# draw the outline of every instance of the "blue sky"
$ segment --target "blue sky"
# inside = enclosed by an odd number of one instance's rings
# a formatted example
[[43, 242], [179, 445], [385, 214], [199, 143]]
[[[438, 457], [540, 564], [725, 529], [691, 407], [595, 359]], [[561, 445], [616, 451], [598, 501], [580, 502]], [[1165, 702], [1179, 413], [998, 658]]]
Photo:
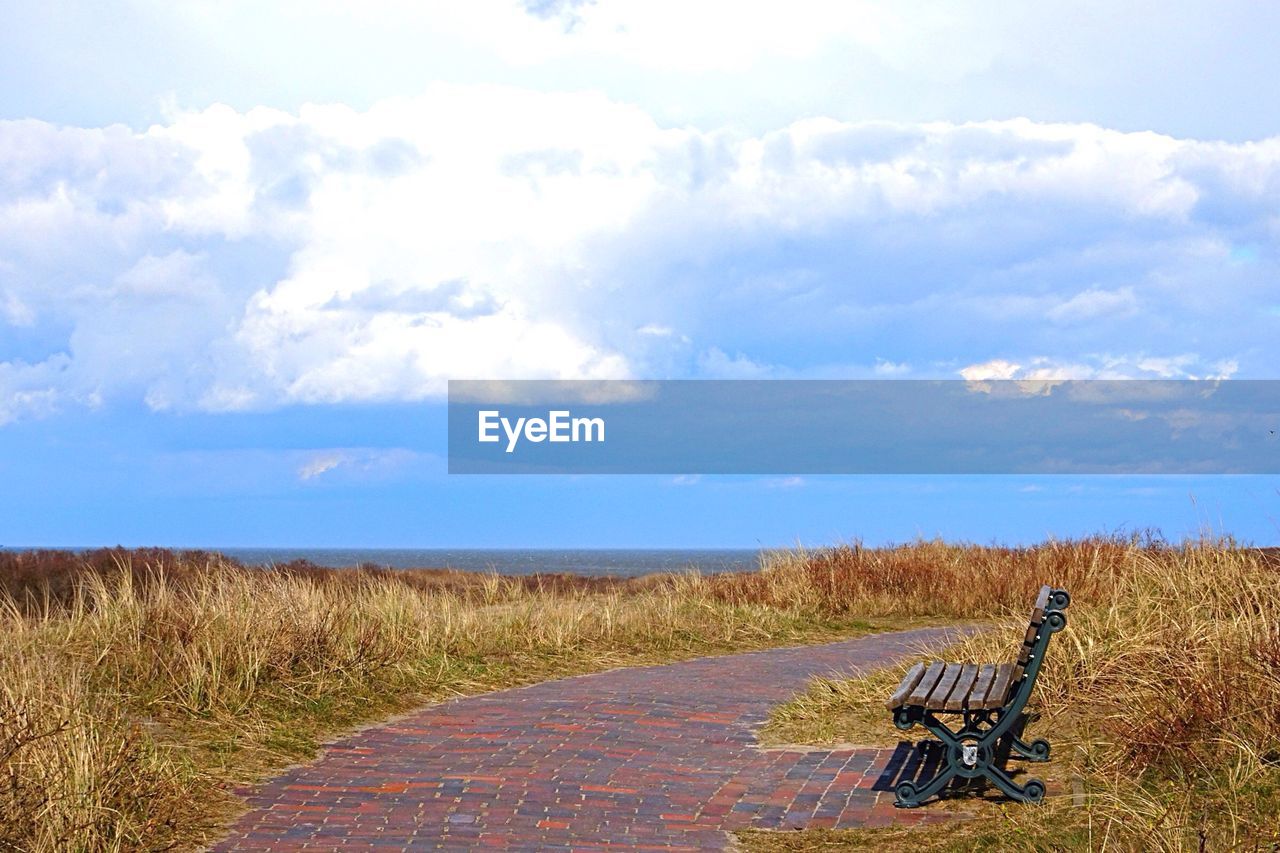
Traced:
[[1174, 537], [1208, 528], [1260, 542], [1280, 542], [1278, 478], [874, 478], [448, 477], [443, 392], [448, 378], [1276, 378], [1280, 316], [1280, 170], [1279, 7], [1246, 2], [1029, 4], [902, 2], [505, 2], [66, 2], [0, 4], [0, 365], [0, 544], [514, 546], [814, 544], [852, 536], [878, 541], [939, 534], [988, 542], [1158, 526]]

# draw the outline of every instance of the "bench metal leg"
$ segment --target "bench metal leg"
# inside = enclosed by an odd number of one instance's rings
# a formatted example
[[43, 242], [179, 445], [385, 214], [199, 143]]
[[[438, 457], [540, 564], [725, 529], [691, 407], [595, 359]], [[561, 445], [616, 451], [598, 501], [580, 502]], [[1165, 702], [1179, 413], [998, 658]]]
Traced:
[[1040, 779], [1029, 779], [1024, 785], [1020, 786], [1011, 779], [1004, 770], [993, 764], [985, 769], [984, 775], [988, 778], [1004, 793], [1013, 799], [1029, 803], [1038, 803], [1042, 801], [1045, 794], [1045, 785]]
[[1025, 713], [1019, 713], [1002, 737], [1001, 744], [1004, 754], [1013, 753], [1019, 758], [1033, 762], [1045, 762], [1050, 759], [1051, 747], [1048, 741], [1042, 738], [1029, 741], [1022, 739], [1026, 727], [1032, 716]]
[[908, 780], [900, 782], [895, 789], [896, 800], [894, 805], [900, 808], [914, 808], [941, 791], [957, 774], [956, 767], [949, 765], [922, 787], [918, 789], [915, 782]]
[[1015, 735], [1009, 734], [1008, 739], [1012, 751], [1022, 758], [1034, 762], [1049, 762], [1051, 751], [1051, 746], [1049, 742], [1041, 737], [1028, 743]]
[[990, 717], [966, 718], [966, 724], [957, 733], [931, 713], [925, 712], [918, 716], [912, 715], [912, 722], [920, 724], [939, 740], [946, 757], [946, 766], [931, 779], [919, 784], [912, 780], [904, 780], [895, 787], [896, 807], [912, 809], [942, 791], [953, 778], [986, 778], [1010, 798], [1026, 803], [1039, 803], [1045, 795], [1045, 784], [1036, 778], [1018, 786], [999, 764], [1010, 748], [1021, 756], [1033, 761], [1048, 760], [1049, 744], [1041, 738], [1028, 744], [1003, 725], [990, 726]]

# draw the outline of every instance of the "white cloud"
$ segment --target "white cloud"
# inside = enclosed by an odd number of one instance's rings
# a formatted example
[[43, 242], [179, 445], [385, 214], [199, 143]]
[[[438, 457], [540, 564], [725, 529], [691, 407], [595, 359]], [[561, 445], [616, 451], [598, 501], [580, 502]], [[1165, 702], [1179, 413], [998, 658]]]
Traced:
[[1108, 290], [1093, 288], [1087, 289], [1056, 305], [1048, 311], [1048, 316], [1051, 320], [1062, 323], [1072, 323], [1086, 321], [1101, 317], [1120, 317], [1130, 315], [1138, 310], [1138, 301], [1131, 286], [1114, 290]]
[[637, 334], [663, 338], [673, 337], [674, 332], [670, 327], [658, 324], [647, 324], [637, 329]]
[[905, 376], [911, 372], [911, 365], [904, 363], [897, 363], [892, 361], [877, 359], [873, 371], [875, 375], [889, 378]]
[[971, 365], [961, 368], [958, 372], [961, 377], [970, 382], [980, 382], [992, 380], [1008, 380], [1016, 378], [1023, 369], [1021, 365], [1002, 359], [994, 359], [983, 363]]
[[1236, 372], [1239, 366], [1232, 360], [1208, 361], [1196, 354], [1181, 354], [1176, 356], [1157, 358], [1142, 356], [1092, 356], [1073, 361], [1064, 361], [1042, 356], [1019, 362], [997, 359], [966, 366], [956, 372], [966, 380], [977, 383], [993, 380], [1013, 380], [1024, 381], [1034, 386], [1071, 380], [1114, 380], [1137, 379], [1203, 380], [1230, 379]]
[[759, 363], [740, 353], [730, 356], [715, 346], [699, 356], [698, 367], [701, 378], [722, 379], [756, 379], [777, 378], [776, 370], [770, 366]]
[[1211, 364], [1204, 364], [1202, 360], [1193, 355], [1186, 354], [1172, 357], [1146, 357], [1138, 360], [1137, 369], [1161, 379], [1229, 379], [1239, 370], [1237, 362], [1230, 359], [1221, 360]]
[[806, 485], [806, 481], [803, 477], [795, 476], [790, 477], [772, 478], [765, 481], [767, 487], [773, 489], [793, 489], [802, 487]]
[[317, 454], [304, 463], [298, 470], [299, 479], [305, 481], [315, 479], [349, 461], [346, 453], [336, 452]]
[[286, 457], [300, 457], [296, 470], [298, 479], [304, 482], [316, 480], [338, 470], [357, 478], [374, 478], [402, 473], [405, 468], [415, 464], [438, 460], [423, 454], [400, 448], [337, 448], [311, 452], [288, 451]]
[[[56, 411], [59, 403], [66, 395], [60, 389], [62, 382], [61, 373], [66, 369], [68, 361], [65, 356], [54, 356], [43, 362], [33, 365], [20, 361], [0, 362], [0, 427], [23, 417], [41, 417]], [[93, 402], [85, 398], [84, 403]]]
[[0, 310], [6, 322], [12, 326], [19, 327], [35, 325], [36, 315], [27, 304], [14, 293], [6, 291], [1, 298]]
[[216, 282], [207, 273], [200, 269], [204, 259], [179, 249], [160, 257], [147, 254], [129, 269], [117, 276], [113, 287], [107, 289], [102, 295], [106, 297], [139, 297], [144, 299], [195, 296], [216, 287]]
[[[59, 128], [37, 121], [0, 122], [0, 320], [27, 336], [21, 356], [0, 350], [6, 417], [70, 402], [129, 397], [159, 408], [245, 409], [293, 403], [411, 400], [440, 396], [447, 378], [621, 378], [651, 375], [742, 377], [830, 374], [859, 363], [868, 375], [900, 375], [912, 364], [956, 359], [965, 378], [1231, 374], [1274, 363], [1269, 327], [1239, 323], [1242, 301], [1263, 299], [1276, 262], [1273, 210], [1280, 197], [1280, 138], [1240, 146], [1021, 119], [967, 124], [803, 121], [764, 134], [663, 128], [645, 111], [595, 94], [541, 94], [502, 86], [436, 86], [418, 97], [385, 100], [366, 110], [312, 104], [297, 112], [221, 107], [181, 114], [148, 130]], [[1187, 356], [1167, 344], [1194, 327], [1201, 356]], [[1231, 263], [1235, 244], [1256, 247], [1250, 264]], [[583, 34], [592, 27], [593, 8], [581, 10]], [[994, 323], [984, 336], [965, 330]]]

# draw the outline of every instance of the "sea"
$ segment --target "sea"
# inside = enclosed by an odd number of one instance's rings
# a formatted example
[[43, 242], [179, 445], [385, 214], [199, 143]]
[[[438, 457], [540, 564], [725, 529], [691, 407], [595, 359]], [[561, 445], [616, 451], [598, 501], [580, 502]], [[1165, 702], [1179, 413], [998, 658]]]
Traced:
[[389, 568], [445, 568], [513, 575], [556, 573], [602, 576], [634, 577], [659, 572], [691, 571], [705, 573], [754, 571], [759, 568], [762, 551], [751, 549], [444, 549], [307, 549], [219, 548], [218, 552], [247, 564], [269, 564], [304, 559], [321, 566], [345, 567], [368, 563]]
[[[706, 574], [724, 572], [745, 572], [758, 570], [764, 551], [757, 549], [478, 549], [456, 548], [288, 548], [206, 547], [200, 550], [220, 553], [249, 565], [270, 565], [305, 559], [316, 565], [337, 568], [368, 564], [395, 569], [420, 568], [447, 568], [471, 571], [494, 572], [505, 575], [525, 575], [539, 573], [563, 573], [594, 576], [635, 577], [653, 573], [691, 571]], [[59, 550], [83, 551], [84, 547], [67, 547]], [[2, 550], [27, 550], [9, 547]]]

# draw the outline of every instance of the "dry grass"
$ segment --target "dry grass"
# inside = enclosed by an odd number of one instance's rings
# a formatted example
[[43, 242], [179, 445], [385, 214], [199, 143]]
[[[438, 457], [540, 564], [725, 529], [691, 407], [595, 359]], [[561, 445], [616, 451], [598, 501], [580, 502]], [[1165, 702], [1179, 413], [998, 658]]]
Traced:
[[[0, 834], [0, 849], [103, 850], [199, 846], [237, 805], [227, 787], [309, 755], [323, 736], [433, 698], [632, 663], [811, 640], [902, 621], [982, 618], [1007, 626], [998, 639], [978, 638], [965, 654], [1001, 658], [1039, 584], [1048, 581], [1072, 590], [1071, 627], [1054, 641], [1039, 695], [1047, 731], [1070, 733], [1057, 744], [1090, 780], [1090, 807], [1080, 814], [1056, 803], [1035, 812], [1036, 821], [1118, 845], [1147, 840], [1171, 848], [1255, 838], [1277, 822], [1277, 730], [1280, 725], [1280, 588], [1274, 559], [1224, 543], [1171, 547], [1155, 542], [1109, 538], [1016, 549], [922, 543], [887, 549], [848, 548], [777, 556], [758, 574], [704, 578], [666, 575], [631, 581], [501, 577], [443, 572], [328, 571], [300, 563], [266, 572], [205, 554], [105, 551], [84, 556], [0, 554]], [[1010, 808], [983, 825], [1014, 825], [1032, 847], [1047, 838], [1021, 823], [1031, 810]], [[848, 687], [841, 701], [813, 701], [809, 716], [866, 699], [865, 685]], [[805, 712], [792, 721], [802, 734]]]
[[[1074, 807], [1069, 791], [1038, 808], [985, 808], [985, 820], [931, 835], [892, 833], [830, 833], [809, 838], [754, 840], [759, 849], [830, 849], [893, 845], [895, 838], [912, 848], [963, 849], [999, 836], [1015, 848], [1112, 847], [1123, 849], [1247, 849], [1280, 843], [1280, 572], [1274, 555], [1214, 541], [1172, 548], [1134, 543], [1116, 560], [1113, 552], [1081, 553], [1070, 571], [1043, 574], [1043, 580], [1068, 588], [1073, 596], [1067, 631], [1054, 639], [1033, 701], [1043, 716], [1032, 728], [1055, 741], [1055, 763], [1038, 775], [1083, 778], [1087, 795], [1085, 808]], [[905, 666], [851, 681], [818, 681], [794, 701], [778, 710], [768, 730], [772, 737], [789, 742], [896, 742], [883, 702]], [[947, 657], [970, 660], [1008, 660], [1024, 629], [1029, 591], [1019, 590], [1023, 597], [993, 632], [978, 635], [945, 653]], [[957, 595], [972, 598], [975, 584], [970, 579]], [[1004, 836], [990, 835], [998, 823]]]
[[[770, 745], [811, 744], [841, 744], [884, 747], [892, 746], [900, 741], [901, 732], [888, 723], [890, 719], [884, 707], [884, 699], [892, 693], [907, 668], [903, 666], [878, 670], [859, 678], [817, 677], [811, 680], [806, 690], [785, 704], [775, 708], [761, 734], [761, 742]], [[920, 658], [946, 657], [953, 653], [947, 648], [922, 648]]]

